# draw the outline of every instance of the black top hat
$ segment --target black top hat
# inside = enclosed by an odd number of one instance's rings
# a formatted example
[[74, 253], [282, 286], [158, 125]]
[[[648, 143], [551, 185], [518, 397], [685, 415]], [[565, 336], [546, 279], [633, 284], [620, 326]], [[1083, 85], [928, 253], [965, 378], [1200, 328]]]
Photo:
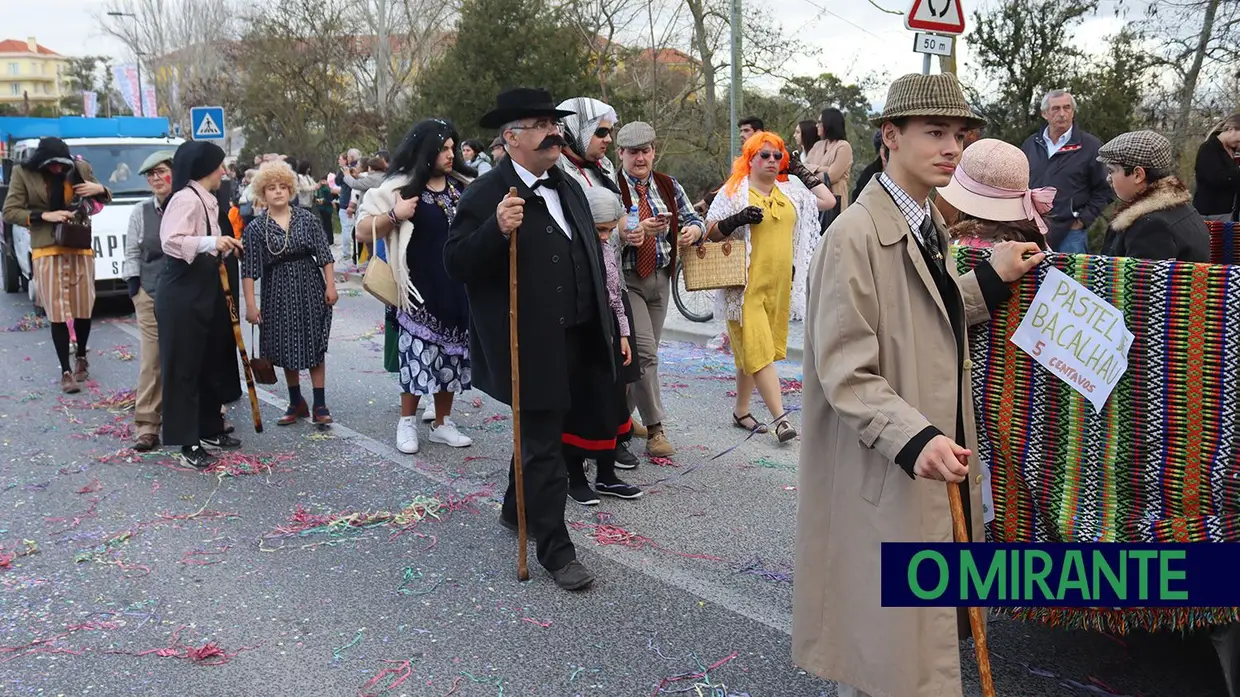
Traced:
[[548, 91], [535, 88], [513, 88], [500, 93], [496, 101], [496, 108], [484, 115], [479, 123], [482, 128], [498, 128], [507, 123], [523, 118], [549, 116], [559, 118], [576, 113], [574, 112], [557, 108]]

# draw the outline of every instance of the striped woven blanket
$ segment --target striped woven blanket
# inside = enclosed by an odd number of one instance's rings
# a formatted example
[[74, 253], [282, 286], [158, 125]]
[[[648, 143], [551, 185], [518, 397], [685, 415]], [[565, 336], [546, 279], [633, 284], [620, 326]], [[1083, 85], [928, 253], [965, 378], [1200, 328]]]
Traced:
[[[1240, 267], [1055, 254], [1019, 282], [1011, 299], [986, 323], [972, 328], [970, 345], [980, 458], [990, 466], [995, 517], [986, 530], [988, 539], [999, 542], [1240, 542]], [[1051, 264], [1118, 308], [1135, 339], [1128, 356], [1129, 367], [1099, 414], [1081, 394], [1033, 360], [1010, 340]], [[1190, 629], [1239, 620], [1240, 608], [1110, 610], [1106, 609], [1040, 608], [1010, 611], [1011, 616], [1054, 624], [1123, 633], [1133, 628]], [[962, 274], [989, 255], [989, 250], [953, 248]]]
[[1236, 235], [1237, 229], [1240, 225], [1234, 222], [1207, 221], [1207, 226], [1209, 230], [1211, 239], [1211, 262], [1219, 264], [1233, 264], [1240, 263], [1240, 245], [1236, 245]]

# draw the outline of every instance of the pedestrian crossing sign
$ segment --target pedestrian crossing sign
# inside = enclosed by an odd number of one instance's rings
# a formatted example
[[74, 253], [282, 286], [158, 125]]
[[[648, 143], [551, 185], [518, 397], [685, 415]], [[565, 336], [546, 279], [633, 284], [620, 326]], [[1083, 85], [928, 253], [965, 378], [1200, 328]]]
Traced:
[[191, 136], [193, 140], [223, 140], [225, 125], [224, 111], [223, 107], [192, 107], [191, 112]]

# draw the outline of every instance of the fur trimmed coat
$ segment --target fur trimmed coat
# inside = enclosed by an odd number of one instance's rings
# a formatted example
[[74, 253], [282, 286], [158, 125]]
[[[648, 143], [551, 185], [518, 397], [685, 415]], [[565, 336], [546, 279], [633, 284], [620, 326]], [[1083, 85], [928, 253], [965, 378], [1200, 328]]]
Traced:
[[1202, 217], [1192, 205], [1192, 195], [1177, 177], [1167, 177], [1155, 182], [1133, 200], [1123, 205], [1112, 220], [1102, 246], [1102, 254], [1110, 256], [1206, 263], [1210, 262], [1210, 235]]

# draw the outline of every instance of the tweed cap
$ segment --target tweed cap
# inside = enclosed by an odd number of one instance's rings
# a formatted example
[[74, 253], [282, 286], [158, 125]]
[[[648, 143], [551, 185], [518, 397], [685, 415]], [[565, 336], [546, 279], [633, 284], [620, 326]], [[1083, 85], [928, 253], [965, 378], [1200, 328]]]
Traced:
[[636, 121], [623, 125], [617, 133], [615, 144], [619, 148], [639, 148], [653, 143], [656, 138], [656, 132], [650, 124], [640, 121]]
[[172, 149], [156, 151], [146, 158], [139, 169], [138, 173], [144, 175], [161, 163], [167, 163], [171, 168], [175, 153]]
[[881, 115], [870, 120], [873, 126], [881, 128], [883, 122], [902, 117], [933, 116], [964, 119], [970, 129], [980, 128], [987, 123], [970, 108], [955, 75], [948, 73], [927, 75], [917, 74], [904, 75], [892, 83]]
[[1173, 165], [1172, 147], [1169, 140], [1156, 132], [1145, 130], [1125, 133], [1118, 136], [1101, 147], [1097, 159], [1101, 162], [1126, 167], [1141, 167], [1146, 169], [1169, 170]]

